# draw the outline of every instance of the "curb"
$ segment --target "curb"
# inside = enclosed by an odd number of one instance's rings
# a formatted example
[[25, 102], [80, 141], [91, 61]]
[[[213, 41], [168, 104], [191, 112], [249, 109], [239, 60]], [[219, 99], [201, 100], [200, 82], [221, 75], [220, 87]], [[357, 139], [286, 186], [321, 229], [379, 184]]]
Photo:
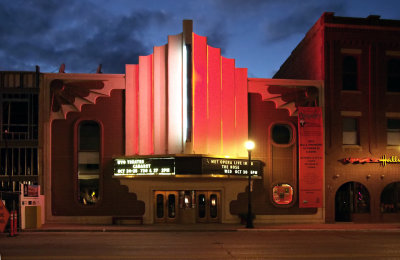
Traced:
[[30, 229], [20, 230], [19, 233], [42, 233], [49, 232], [53, 233], [60, 232], [90, 232], [101, 233], [105, 232], [109, 233], [114, 232], [128, 233], [149, 232], [180, 232], [178, 233], [187, 232], [202, 232], [200, 233], [209, 232], [375, 232], [400, 233], [400, 228], [370, 228], [372, 229], [364, 228], [255, 228], [251, 229], [243, 228], [219, 229], [209, 229], [181, 228], [183, 229], [177, 228], [166, 229], [160, 228], [145, 228], [141, 229], [129, 228], [124, 228], [118, 229], [105, 227], [105, 228], [86, 229], [84, 228], [63, 228], [41, 229]]

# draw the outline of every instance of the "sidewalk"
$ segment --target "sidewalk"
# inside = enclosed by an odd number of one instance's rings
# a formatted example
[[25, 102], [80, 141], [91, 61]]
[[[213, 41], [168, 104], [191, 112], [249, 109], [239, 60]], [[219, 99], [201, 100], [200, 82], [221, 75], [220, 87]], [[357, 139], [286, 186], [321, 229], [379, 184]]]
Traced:
[[73, 224], [47, 223], [38, 229], [26, 229], [21, 232], [231, 232], [242, 231], [246, 232], [269, 231], [353, 231], [386, 232], [400, 232], [400, 223], [382, 224], [378, 223], [368, 224], [340, 223], [330, 224], [254, 224], [254, 229], [249, 229], [245, 228], [245, 225], [235, 224], [165, 224], [131, 225], [89, 225]]

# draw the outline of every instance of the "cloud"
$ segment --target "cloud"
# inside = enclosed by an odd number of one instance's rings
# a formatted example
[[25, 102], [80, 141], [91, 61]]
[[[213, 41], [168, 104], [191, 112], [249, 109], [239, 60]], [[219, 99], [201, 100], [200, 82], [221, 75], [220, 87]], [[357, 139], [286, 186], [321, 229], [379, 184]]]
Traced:
[[339, 1], [331, 3], [323, 2], [319, 2], [310, 1], [306, 2], [303, 2], [295, 8], [291, 8], [297, 10], [294, 12], [289, 13], [291, 14], [285, 16], [280, 19], [276, 19], [267, 23], [265, 27], [265, 38], [267, 42], [274, 42], [281, 41], [295, 34], [302, 33], [306, 33], [322, 14], [327, 11], [331, 12], [335, 12], [344, 13], [346, 9], [346, 3], [343, 1]]
[[298, 0], [279, 0], [281, 1], [273, 0], [214, 0], [216, 6], [224, 10], [240, 14], [242, 14], [245, 12], [254, 11], [258, 11], [262, 8], [273, 5], [278, 4], [282, 4], [295, 2]]
[[146, 55], [151, 52], [153, 46], [143, 41], [143, 36], [150, 27], [161, 27], [168, 23], [167, 13], [159, 11], [135, 10], [125, 15], [117, 16], [90, 2], [82, 2], [77, 0], [63, 1], [54, 0], [42, 1], [28, 1], [17, 0], [10, 3], [0, 2], [0, 70], [34, 70], [34, 65], [38, 64], [43, 72], [56, 72], [61, 63], [66, 63], [66, 72], [76, 72], [85, 73], [94, 72], [100, 62], [103, 66], [103, 72], [108, 73], [125, 73], [125, 64], [138, 63], [138, 55]]
[[225, 23], [223, 21], [219, 21], [212, 24], [206, 31], [207, 40], [207, 44], [213, 47], [222, 49], [221, 50], [221, 54], [223, 55], [228, 47], [229, 38], [229, 34], [227, 32], [228, 30], [224, 27], [226, 27]]

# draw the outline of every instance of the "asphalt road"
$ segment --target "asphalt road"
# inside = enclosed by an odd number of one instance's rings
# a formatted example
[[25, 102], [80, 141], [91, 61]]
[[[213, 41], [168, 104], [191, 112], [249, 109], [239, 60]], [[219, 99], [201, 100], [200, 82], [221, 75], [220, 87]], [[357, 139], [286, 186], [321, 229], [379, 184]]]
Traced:
[[7, 234], [0, 234], [0, 248], [1, 260], [34, 259], [46, 260], [71, 259], [206, 259], [375, 259], [400, 259], [400, 232], [338, 231], [235, 231], [233, 232], [43, 232], [21, 233], [16, 237], [7, 237]]

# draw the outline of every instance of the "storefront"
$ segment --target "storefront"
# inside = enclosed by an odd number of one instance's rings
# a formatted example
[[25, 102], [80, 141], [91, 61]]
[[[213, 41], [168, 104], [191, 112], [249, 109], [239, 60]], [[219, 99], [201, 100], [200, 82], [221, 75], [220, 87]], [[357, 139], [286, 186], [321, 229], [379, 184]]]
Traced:
[[[134, 191], [145, 203], [145, 213], [143, 217], [144, 223], [238, 223], [239, 215], [232, 215], [228, 204], [237, 197], [239, 191], [245, 190], [247, 184], [249, 167], [248, 160], [187, 155], [176, 155], [163, 157], [137, 157], [115, 158], [114, 163], [114, 178], [118, 179], [122, 185], [127, 186], [129, 190]], [[261, 180], [263, 173], [263, 163], [258, 160], [252, 160], [250, 169], [253, 180]]]
[[400, 163], [397, 156], [390, 156], [384, 155], [376, 158], [371, 157], [359, 158], [350, 157], [340, 160], [340, 168], [338, 167], [337, 172], [329, 183], [329, 187], [337, 191], [331, 194], [336, 196], [332, 199], [334, 202], [334, 222], [398, 222], [400, 216], [399, 207], [399, 183], [397, 173], [398, 163]]

